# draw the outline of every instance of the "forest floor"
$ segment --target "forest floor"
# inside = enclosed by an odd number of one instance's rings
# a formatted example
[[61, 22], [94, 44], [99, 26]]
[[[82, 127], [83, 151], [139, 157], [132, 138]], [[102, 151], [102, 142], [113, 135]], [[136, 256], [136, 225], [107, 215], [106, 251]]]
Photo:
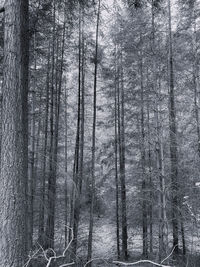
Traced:
[[[93, 267], [104, 266], [117, 266], [108, 262], [117, 260], [116, 247], [116, 228], [114, 223], [110, 219], [102, 218], [95, 217], [95, 221], [93, 241]], [[129, 229], [128, 237], [129, 235], [128, 244], [129, 254], [130, 258], [129, 262], [134, 262], [142, 259], [141, 253], [142, 249], [142, 244], [141, 229]], [[182, 267], [187, 266], [199, 267], [200, 263], [199, 259], [200, 245], [198, 241], [198, 237], [189, 236], [187, 239], [188, 241], [188, 257], [184, 259], [181, 259], [181, 262], [178, 266]], [[79, 234], [80, 235], [79, 244], [78, 254], [80, 258], [85, 258], [85, 255], [87, 255], [87, 245], [88, 227], [88, 223], [86, 222], [81, 224]], [[154, 266], [151, 264], [146, 264], [146, 263], [136, 265], [136, 266], [143, 267]], [[191, 249], [195, 251], [191, 257], [190, 253]], [[158, 258], [158, 255], [153, 254], [153, 258]], [[155, 251], [158, 244], [154, 244]], [[156, 236], [158, 234], [156, 230], [154, 230]], [[188, 264], [191, 260], [192, 264]], [[196, 260], [199, 262], [196, 264]], [[82, 266], [80, 263], [80, 267]]]
[[[117, 259], [116, 236], [116, 226], [113, 220], [105, 217], [101, 217], [95, 216], [94, 230], [93, 235], [93, 267], [103, 267], [110, 266], [116, 267], [116, 265], [111, 263]], [[192, 228], [188, 226], [185, 230], [186, 234], [187, 258], [180, 257], [181, 263], [174, 266], [179, 267], [200, 267], [200, 245], [198, 241], [198, 233], [195, 233], [193, 237], [191, 234], [193, 232]], [[128, 238], [128, 242], [129, 262], [135, 262], [142, 259], [142, 228], [132, 228], [129, 226]], [[85, 262], [87, 253], [88, 231], [88, 223], [87, 218], [89, 218], [88, 214], [85, 214], [81, 221], [79, 228], [78, 250], [77, 257], [78, 263], [75, 267], [83, 267]], [[154, 251], [158, 251], [158, 245], [155, 241], [158, 234], [158, 230], [154, 227]], [[59, 252], [63, 250], [63, 233], [60, 227], [60, 235], [62, 238], [55, 243], [60, 244]], [[131, 265], [138, 267], [152, 267], [152, 264], [142, 263], [144, 264]], [[155, 252], [152, 256], [152, 260], [158, 262], [158, 256]], [[169, 238], [170, 243], [173, 237], [170, 233]], [[172, 243], [170, 246], [172, 247]]]

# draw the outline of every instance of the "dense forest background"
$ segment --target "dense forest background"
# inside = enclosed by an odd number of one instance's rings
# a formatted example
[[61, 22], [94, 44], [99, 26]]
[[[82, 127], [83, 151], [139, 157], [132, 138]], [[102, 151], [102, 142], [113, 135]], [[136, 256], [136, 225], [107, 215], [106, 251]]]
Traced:
[[0, 43], [1, 127], [0, 232], [0, 267], [97, 266], [193, 266], [200, 267], [200, 123], [199, 119], [200, 93], [199, 61], [200, 57], [200, 0], [195, 0], [28, 0], [1, 0], [0, 13]]

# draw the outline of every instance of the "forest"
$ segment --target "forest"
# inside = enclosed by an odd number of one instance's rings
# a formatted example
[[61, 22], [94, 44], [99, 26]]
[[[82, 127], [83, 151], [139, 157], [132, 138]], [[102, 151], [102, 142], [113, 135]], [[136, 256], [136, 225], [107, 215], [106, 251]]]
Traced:
[[0, 267], [63, 267], [67, 266], [84, 267], [129, 266], [152, 267], [200, 267], [200, 83], [200, 0], [0, 0]]

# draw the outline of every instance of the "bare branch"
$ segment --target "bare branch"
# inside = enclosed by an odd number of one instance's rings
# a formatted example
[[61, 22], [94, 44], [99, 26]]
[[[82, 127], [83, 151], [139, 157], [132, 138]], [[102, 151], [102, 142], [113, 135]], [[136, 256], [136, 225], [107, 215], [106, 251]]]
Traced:
[[64, 264], [58, 267], [63, 267], [70, 266], [76, 264], [73, 262], [71, 263]]
[[94, 261], [100, 261], [100, 260], [107, 264], [108, 266], [108, 262], [104, 259], [100, 258], [96, 258], [92, 259], [90, 261], [86, 262], [87, 263], [83, 266], [85, 267], [90, 263]]
[[165, 259], [161, 261], [161, 264], [165, 262], [173, 253], [175, 248], [176, 248], [177, 244], [173, 247], [173, 248], [171, 252]]
[[39, 248], [31, 257], [29, 254], [28, 258], [30, 258], [28, 260], [23, 267], [28, 267], [28, 266], [30, 262], [37, 254], [40, 250]]
[[118, 264], [126, 266], [130, 266], [135, 265], [142, 263], [149, 263], [159, 267], [174, 267], [172, 266], [160, 264], [149, 260], [141, 260], [133, 263], [126, 263], [118, 261], [113, 261], [114, 264]]

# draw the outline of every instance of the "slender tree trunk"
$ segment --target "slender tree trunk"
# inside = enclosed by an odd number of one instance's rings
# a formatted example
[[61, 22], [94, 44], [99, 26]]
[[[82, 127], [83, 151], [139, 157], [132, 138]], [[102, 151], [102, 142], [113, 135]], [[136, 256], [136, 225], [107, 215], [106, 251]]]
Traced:
[[30, 248], [32, 248], [33, 240], [33, 231], [34, 211], [34, 207], [35, 183], [35, 135], [35, 122], [36, 122], [35, 118], [35, 114], [36, 94], [36, 73], [37, 67], [36, 48], [36, 35], [34, 32], [34, 81], [33, 85], [32, 94], [31, 101], [32, 99], [31, 118], [31, 128], [30, 147], [31, 147], [30, 152], [30, 200], [30, 206], [29, 225], [29, 244]]
[[[74, 160], [73, 173], [73, 186], [71, 195], [70, 212], [70, 228], [73, 228], [74, 235], [73, 238], [73, 244], [72, 258], [74, 258], [74, 246], [75, 240], [77, 237], [77, 220], [76, 215], [77, 217], [76, 210], [77, 199], [79, 192], [79, 188], [78, 190], [79, 185], [80, 171], [80, 137], [81, 117], [81, 24], [80, 9], [80, 5], [79, 8], [79, 51], [78, 72], [78, 100], [77, 121], [76, 137], [75, 146]], [[70, 241], [72, 237], [71, 235], [71, 231], [69, 231], [69, 239]]]
[[146, 189], [147, 191], [146, 184], [146, 180], [145, 161], [145, 137], [144, 118], [144, 94], [143, 75], [143, 63], [142, 54], [141, 52], [140, 67], [141, 89], [141, 134], [142, 138], [141, 143], [141, 154], [142, 174], [142, 211], [143, 231], [143, 255], [146, 259], [148, 256], [148, 233], [147, 214], [147, 200]]
[[45, 243], [44, 247], [47, 248], [54, 248], [54, 237], [55, 211], [55, 202], [56, 190], [55, 186], [56, 186], [55, 182], [54, 164], [53, 159], [54, 161], [54, 137], [55, 139], [54, 130], [54, 91], [55, 65], [55, 39], [56, 31], [55, 27], [56, 19], [56, 11], [55, 0], [54, 0], [53, 5], [53, 18], [52, 49], [52, 58], [51, 87], [51, 91], [50, 98], [51, 96], [50, 113], [50, 148], [49, 169], [48, 190], [47, 215], [47, 220], [45, 236]]
[[171, 22], [171, 4], [170, 0], [168, 0], [169, 23], [169, 119], [170, 141], [170, 151], [171, 169], [171, 173], [172, 195], [172, 218], [173, 238], [174, 254], [178, 254], [179, 249], [178, 246], [178, 213], [179, 215], [178, 208], [178, 194], [179, 196], [178, 187], [178, 167], [177, 142], [177, 138], [176, 133], [177, 135], [176, 122], [175, 104], [174, 89], [174, 80], [173, 59], [172, 37]]
[[81, 104], [80, 117], [81, 115], [80, 122], [80, 163], [78, 179], [77, 184], [77, 195], [75, 201], [74, 222], [74, 238], [73, 251], [74, 255], [76, 255], [78, 236], [78, 229], [80, 217], [81, 199], [82, 188], [83, 174], [84, 154], [84, 135], [85, 105], [85, 52], [84, 41], [85, 43], [84, 36], [84, 5], [83, 3], [80, 7], [80, 30], [80, 49], [81, 59], [80, 57], [81, 63], [80, 67], [81, 77]]
[[118, 259], [120, 259], [120, 236], [119, 213], [119, 186], [118, 167], [118, 138], [117, 125], [118, 120], [117, 111], [117, 89], [119, 85], [117, 85], [119, 76], [118, 78], [117, 76], [118, 72], [117, 71], [118, 67], [117, 60], [117, 49], [115, 45], [115, 176], [116, 194], [116, 229], [117, 247], [117, 251]]
[[[151, 144], [151, 140], [150, 123], [150, 113], [149, 100], [149, 96], [148, 98], [147, 112], [148, 126], [148, 160], [149, 178], [149, 188], [150, 192], [149, 197], [149, 241], [150, 253], [153, 253], [153, 189], [152, 172], [152, 161]], [[149, 86], [149, 82], [148, 80], [148, 84]]]
[[121, 80], [121, 132], [119, 133], [121, 136], [121, 145], [120, 143], [121, 149], [121, 161], [120, 170], [121, 190], [121, 197], [122, 217], [122, 253], [125, 260], [129, 259], [128, 258], [128, 248], [127, 241], [128, 237], [127, 228], [127, 221], [126, 202], [126, 190], [125, 171], [125, 128], [124, 121], [125, 117], [124, 102], [124, 84], [123, 65], [123, 59], [122, 52], [121, 50], [120, 56], [121, 74], [120, 72]]
[[186, 248], [185, 239], [184, 224], [182, 219], [181, 222], [181, 231], [182, 243], [183, 255], [186, 255]]
[[[97, 81], [98, 61], [98, 49], [99, 43], [98, 45], [99, 33], [100, 14], [101, 4], [101, 0], [99, 0], [98, 3], [97, 19], [96, 30], [96, 39], [95, 56], [95, 60], [94, 81], [94, 89], [93, 110], [93, 120], [92, 141], [92, 162], [91, 171], [90, 198], [90, 217], [89, 226], [88, 247], [88, 251], [87, 260], [90, 261], [92, 257], [92, 252], [93, 236], [93, 232], [94, 212], [94, 206], [95, 186], [95, 157], [96, 139], [95, 141], [96, 135], [96, 105], [97, 85]], [[91, 261], [88, 265], [88, 267], [89, 267], [93, 266], [92, 265]]]
[[193, 12], [194, 20], [194, 24], [193, 43], [193, 50], [194, 58], [193, 71], [194, 89], [194, 102], [195, 110], [196, 128], [197, 134], [198, 150], [199, 158], [200, 156], [200, 135], [199, 116], [199, 105], [198, 107], [199, 101], [198, 96], [200, 87], [199, 82], [199, 68], [198, 49], [197, 37], [196, 22], [196, 9], [194, 6], [194, 12]]
[[44, 145], [42, 159], [42, 169], [41, 182], [40, 187], [41, 185], [40, 196], [39, 215], [39, 219], [38, 236], [38, 240], [41, 245], [43, 245], [44, 241], [44, 220], [45, 214], [44, 210], [45, 202], [45, 191], [46, 177], [46, 173], [47, 153], [48, 129], [49, 109], [49, 95], [50, 87], [49, 89], [50, 71], [50, 43], [49, 46], [48, 56], [47, 63], [47, 69], [46, 88], [46, 103], [45, 112], [44, 131]]
[[65, 247], [67, 246], [68, 240], [68, 95], [66, 87], [65, 90], [65, 187], [64, 191], [65, 199]]
[[[157, 99], [158, 101], [156, 106], [157, 106], [156, 110], [157, 114], [157, 135], [158, 139], [159, 155], [159, 167], [160, 173], [159, 171], [160, 179], [160, 189], [162, 201], [161, 199], [162, 206], [161, 208], [162, 210], [162, 227], [163, 245], [162, 243], [163, 252], [166, 256], [167, 252], [168, 240], [168, 229], [167, 212], [166, 191], [165, 174], [164, 157], [163, 138], [163, 129], [162, 124], [161, 109], [162, 111], [161, 102], [161, 79], [159, 76], [159, 82], [158, 95]], [[161, 72], [160, 67], [159, 65], [159, 72]]]
[[5, 266], [20, 267], [24, 265], [27, 254], [27, 189], [27, 181], [28, 175], [27, 171], [28, 165], [28, 110], [27, 104], [28, 88], [29, 41], [28, 24], [28, 0], [7, 0], [5, 3], [5, 25], [4, 48], [4, 70], [3, 93], [3, 108], [2, 139], [1, 162], [1, 172], [0, 187], [2, 190], [0, 197], [1, 212], [0, 221], [1, 228], [0, 235], [0, 266]]

